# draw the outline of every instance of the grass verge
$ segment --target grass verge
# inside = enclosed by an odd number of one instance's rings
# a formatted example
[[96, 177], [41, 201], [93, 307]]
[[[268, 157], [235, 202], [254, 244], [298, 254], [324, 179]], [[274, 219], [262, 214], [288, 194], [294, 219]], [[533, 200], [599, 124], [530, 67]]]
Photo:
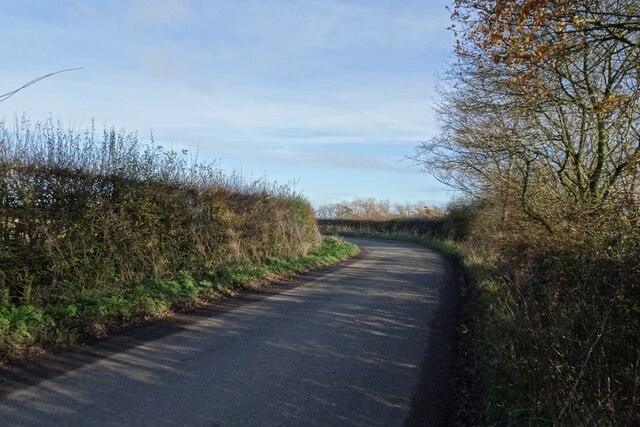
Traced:
[[101, 337], [111, 331], [145, 321], [166, 317], [176, 311], [214, 300], [224, 295], [233, 294], [243, 289], [252, 289], [266, 284], [288, 279], [303, 272], [340, 262], [358, 253], [359, 249], [353, 244], [334, 238], [325, 238], [320, 246], [306, 255], [295, 259], [273, 258], [261, 265], [249, 264], [227, 266], [197, 277], [185, 271], [179, 272], [172, 280], [155, 280], [138, 283], [115, 292], [105, 293], [89, 290], [80, 292], [68, 303], [42, 307], [31, 305], [20, 305], [0, 301], [0, 361], [19, 360], [41, 352], [43, 348], [74, 343], [89, 337]]

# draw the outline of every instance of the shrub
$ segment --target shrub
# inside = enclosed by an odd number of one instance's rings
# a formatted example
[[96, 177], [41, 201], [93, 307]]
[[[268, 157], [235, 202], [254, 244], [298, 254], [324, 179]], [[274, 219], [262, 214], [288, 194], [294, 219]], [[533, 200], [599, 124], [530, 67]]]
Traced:
[[637, 389], [640, 382], [640, 279], [640, 237], [638, 225], [622, 211], [600, 209], [573, 221], [553, 224], [559, 231], [552, 235], [539, 231], [530, 223], [510, 222], [506, 230], [525, 230], [520, 233], [515, 231], [489, 234], [485, 223], [470, 240], [463, 243], [463, 250], [473, 254], [467, 262], [475, 261], [485, 265], [485, 274], [477, 279], [479, 295], [477, 310], [482, 318], [483, 360], [487, 369], [487, 401], [492, 422], [582, 425], [636, 425], [640, 420]]
[[[12, 129], [0, 122], [0, 291], [6, 301], [19, 304], [50, 305], [67, 302], [79, 293], [90, 291], [100, 295], [143, 281], [171, 277], [182, 269], [197, 275], [231, 263], [257, 263], [273, 257], [294, 257], [304, 255], [320, 241], [310, 204], [288, 187], [257, 181], [248, 184], [241, 176], [223, 173], [212, 164], [190, 164], [186, 153], [168, 151], [154, 145], [154, 140], [144, 144], [136, 134], [111, 128], [98, 133], [94, 126], [82, 132], [67, 129], [51, 121], [33, 124], [23, 117]], [[119, 302], [113, 300], [112, 309], [117, 311]]]

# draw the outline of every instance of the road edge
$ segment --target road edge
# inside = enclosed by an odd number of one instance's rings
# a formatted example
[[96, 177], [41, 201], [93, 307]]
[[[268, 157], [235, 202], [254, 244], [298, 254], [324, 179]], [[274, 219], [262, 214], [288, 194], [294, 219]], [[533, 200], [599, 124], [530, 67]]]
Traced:
[[219, 296], [214, 299], [204, 301], [200, 304], [188, 307], [165, 318], [155, 319], [130, 325], [113, 331], [105, 337], [89, 337], [81, 342], [62, 347], [52, 347], [38, 356], [27, 360], [9, 361], [0, 366], [0, 399], [22, 388], [31, 386], [59, 376], [92, 363], [98, 360], [157, 339], [182, 331], [186, 326], [196, 322], [204, 316], [218, 316], [244, 304], [251, 304], [298, 287], [326, 274], [345, 268], [357, 261], [367, 252], [363, 247], [359, 252], [347, 259], [330, 265], [320, 266], [303, 272], [291, 278], [262, 283], [261, 287], [239, 286], [233, 294]]
[[[482, 398], [482, 380], [479, 359], [479, 325], [473, 313], [472, 304], [474, 293], [473, 284], [459, 259], [431, 248], [427, 248], [437, 253], [446, 261], [447, 279], [442, 283], [440, 304], [436, 312], [425, 355], [420, 367], [419, 382], [413, 396], [410, 412], [404, 422], [405, 427], [426, 426], [457, 426], [484, 425], [484, 406]], [[434, 377], [433, 372], [439, 373]]]

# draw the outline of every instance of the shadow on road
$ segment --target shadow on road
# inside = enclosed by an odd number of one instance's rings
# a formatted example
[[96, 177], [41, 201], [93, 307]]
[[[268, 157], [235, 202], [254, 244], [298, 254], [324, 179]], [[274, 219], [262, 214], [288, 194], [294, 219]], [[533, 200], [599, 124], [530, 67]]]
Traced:
[[449, 281], [446, 261], [433, 253], [404, 244], [363, 240], [366, 253], [347, 267], [309, 274], [291, 283], [235, 298], [152, 325], [146, 325], [118, 336], [48, 357], [19, 368], [8, 368], [0, 375], [6, 379], [0, 387], [0, 411], [4, 425], [81, 424], [119, 425], [124, 423], [210, 425], [328, 425], [400, 425], [409, 413], [432, 330], [437, 324], [435, 316], [443, 288]]

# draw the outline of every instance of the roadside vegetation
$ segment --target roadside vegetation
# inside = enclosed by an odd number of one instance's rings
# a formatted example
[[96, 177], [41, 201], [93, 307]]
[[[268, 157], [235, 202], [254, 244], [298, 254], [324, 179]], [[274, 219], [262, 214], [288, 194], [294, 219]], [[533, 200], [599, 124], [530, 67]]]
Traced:
[[458, 207], [458, 213], [474, 217], [468, 239], [461, 245], [469, 261], [486, 267], [477, 271], [478, 308], [483, 342], [481, 357], [487, 369], [486, 396], [489, 424], [636, 425], [640, 423], [640, 196], [640, 44], [640, 11], [635, 0], [491, 1], [456, 0], [452, 11], [457, 39], [458, 60], [442, 83], [441, 135], [419, 146], [413, 158], [427, 170], [466, 195], [467, 203]]
[[[456, 413], [453, 424], [522, 425], [593, 425], [619, 425], [620, 419], [634, 426], [638, 418], [637, 406], [640, 312], [638, 308], [640, 276], [640, 231], [633, 225], [622, 227], [601, 217], [602, 223], [616, 228], [602, 228], [589, 237], [583, 235], [563, 236], [535, 235], [529, 222], [512, 222], [510, 230], [500, 220], [503, 206], [459, 202], [451, 205], [447, 216], [439, 223], [440, 229], [430, 228], [423, 234], [424, 228], [390, 228], [387, 221], [319, 220], [322, 233], [393, 239], [413, 242], [441, 252], [464, 269], [467, 282], [462, 289], [462, 304], [456, 324], [457, 340], [453, 353], [458, 372], [452, 372]], [[608, 419], [605, 411], [615, 409], [618, 419]], [[603, 399], [609, 399], [609, 409], [598, 406]], [[476, 407], [478, 394], [482, 394], [483, 408]], [[616, 247], [611, 245], [614, 238], [621, 238]]]
[[640, 10], [635, 0], [517, 0], [456, 0], [452, 8], [458, 60], [443, 78], [439, 111], [441, 134], [419, 146], [412, 158], [429, 172], [460, 192], [463, 201], [453, 204], [443, 224], [458, 223], [453, 242], [463, 256], [475, 286], [475, 296], [467, 302], [479, 321], [480, 357], [484, 373], [485, 424], [493, 425], [606, 425], [625, 426], [640, 425], [640, 175]]
[[448, 222], [445, 221], [445, 213], [441, 208], [427, 206], [426, 203], [400, 203], [387, 200], [378, 200], [374, 198], [362, 198], [351, 201], [344, 201], [322, 205], [316, 208], [316, 216], [323, 234], [340, 234], [356, 232], [362, 234], [390, 234], [406, 236], [410, 235], [419, 236], [443, 237], [448, 234], [446, 230]]
[[224, 173], [211, 164], [192, 163], [186, 153], [178, 153], [141, 141], [136, 134], [114, 129], [75, 131], [52, 121], [32, 124], [26, 117], [12, 124], [0, 123], [0, 359], [23, 357], [41, 346], [70, 343], [87, 336], [101, 336], [110, 330], [146, 319], [166, 316], [173, 310], [257, 282], [282, 279], [302, 271], [344, 259], [358, 251], [354, 246], [337, 240], [323, 240], [318, 232], [312, 209], [306, 200], [290, 188], [258, 180], [250, 182], [237, 175]]

